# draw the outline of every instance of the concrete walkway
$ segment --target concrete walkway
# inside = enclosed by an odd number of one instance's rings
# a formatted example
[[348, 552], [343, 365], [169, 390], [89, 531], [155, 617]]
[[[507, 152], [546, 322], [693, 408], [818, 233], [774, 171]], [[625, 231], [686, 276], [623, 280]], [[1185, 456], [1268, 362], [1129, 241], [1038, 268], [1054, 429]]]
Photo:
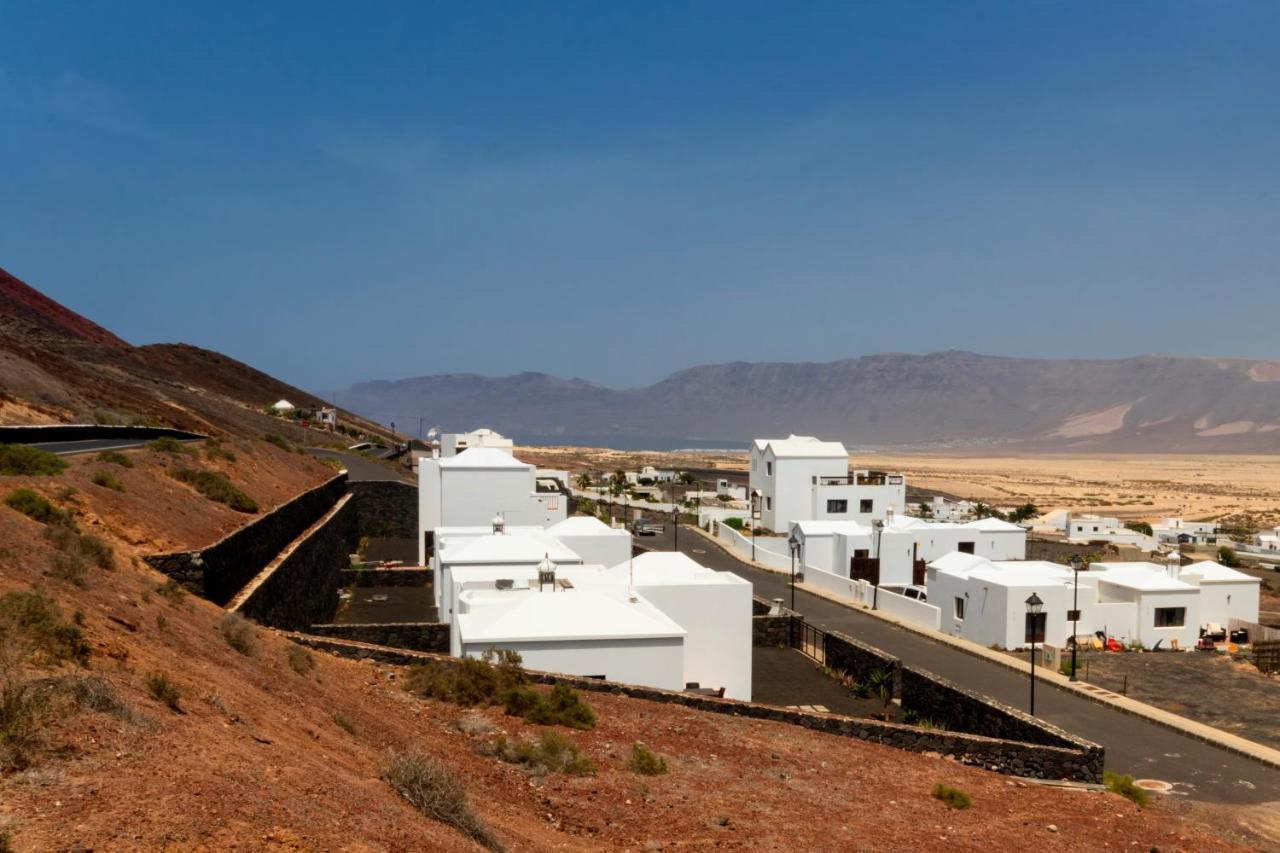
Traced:
[[[1260, 758], [1232, 751], [1215, 739], [1198, 739], [1187, 730], [1172, 726], [1171, 715], [1130, 700], [1105, 704], [1083, 690], [1063, 689], [1061, 676], [1049, 675], [1037, 684], [1037, 716], [1106, 747], [1108, 769], [1142, 778], [1157, 779], [1172, 783], [1176, 792], [1208, 802], [1255, 803], [1280, 801], [1280, 769], [1262, 763]], [[796, 607], [811, 624], [844, 632], [899, 657], [908, 664], [920, 666], [1015, 707], [1027, 708], [1030, 679], [1018, 660], [978, 647], [966, 648], [935, 632], [924, 632], [824, 597], [799, 585], [796, 594]], [[693, 527], [680, 527], [679, 549], [710, 568], [733, 572], [753, 582], [757, 595], [790, 601], [789, 576], [744, 562]], [[636, 540], [639, 545], [669, 550], [673, 545], [670, 529], [662, 536]]]

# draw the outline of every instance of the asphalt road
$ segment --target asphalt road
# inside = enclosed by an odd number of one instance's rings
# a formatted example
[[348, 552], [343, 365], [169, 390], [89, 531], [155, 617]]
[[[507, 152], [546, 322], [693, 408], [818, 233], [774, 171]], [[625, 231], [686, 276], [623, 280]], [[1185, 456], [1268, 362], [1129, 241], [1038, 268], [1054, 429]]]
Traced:
[[[1280, 801], [1280, 771], [1131, 715], [1124, 713], [1037, 681], [1036, 716], [1106, 747], [1106, 768], [1138, 778], [1162, 780], [1173, 784], [1176, 792], [1200, 801], [1242, 804]], [[802, 590], [796, 590], [795, 607], [814, 626], [838, 630], [895, 655], [903, 661], [928, 670], [1018, 708], [1027, 709], [1029, 682], [1027, 676]], [[787, 576], [755, 569], [685, 526], [679, 534], [679, 549], [707, 567], [732, 572], [753, 582], [756, 595], [792, 601]], [[672, 529], [668, 518], [663, 536], [635, 538], [637, 545], [668, 550], [672, 549]]]
[[58, 455], [69, 455], [78, 453], [97, 452], [114, 449], [125, 449], [141, 447], [148, 443], [146, 439], [93, 439], [91, 440], [81, 440], [35, 443], [28, 446]]
[[349, 481], [375, 481], [400, 480], [406, 482], [415, 482], [410, 472], [398, 462], [385, 463], [372, 460], [357, 452], [332, 450], [319, 448], [305, 448], [308, 454], [321, 458], [337, 458], [347, 467]]

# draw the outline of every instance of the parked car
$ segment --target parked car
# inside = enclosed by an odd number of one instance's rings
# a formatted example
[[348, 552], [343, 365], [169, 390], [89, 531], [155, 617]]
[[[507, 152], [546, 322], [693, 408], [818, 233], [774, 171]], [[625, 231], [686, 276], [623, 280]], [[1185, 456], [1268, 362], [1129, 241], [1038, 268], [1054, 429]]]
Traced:
[[653, 536], [664, 532], [664, 525], [654, 522], [648, 519], [637, 519], [632, 526], [632, 531], [634, 535], [641, 536]]
[[928, 601], [926, 588], [918, 585], [913, 585], [904, 588], [902, 593], [905, 597], [924, 602]]

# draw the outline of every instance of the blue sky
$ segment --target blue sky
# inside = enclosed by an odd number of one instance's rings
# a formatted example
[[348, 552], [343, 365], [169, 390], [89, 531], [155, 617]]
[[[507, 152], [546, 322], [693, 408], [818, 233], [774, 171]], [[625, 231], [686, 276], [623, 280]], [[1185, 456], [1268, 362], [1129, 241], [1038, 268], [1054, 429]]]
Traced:
[[735, 360], [827, 360], [878, 352], [963, 348], [991, 354], [1107, 357], [1152, 352], [1280, 358], [1280, 5], [1273, 2], [749, 3], [486, 3], [468, 4], [176, 3], [72, 4], [0, 0], [0, 266], [136, 343], [179, 340], [220, 350], [313, 390], [437, 372], [549, 372], [622, 386], [644, 384], [690, 364]]

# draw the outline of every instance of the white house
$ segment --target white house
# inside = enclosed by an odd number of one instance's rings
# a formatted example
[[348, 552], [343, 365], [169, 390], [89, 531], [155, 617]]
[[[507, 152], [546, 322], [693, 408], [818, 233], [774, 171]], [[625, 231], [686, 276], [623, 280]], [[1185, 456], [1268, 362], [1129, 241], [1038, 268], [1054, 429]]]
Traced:
[[671, 482], [677, 477], [676, 472], [672, 470], [657, 469], [653, 466], [647, 464], [638, 471], [624, 472], [624, 477], [627, 483], [637, 485], [642, 480], [649, 480], [655, 483]]
[[1267, 530], [1261, 531], [1254, 535], [1253, 544], [1261, 549], [1269, 551], [1280, 551], [1280, 526]]
[[553, 476], [542, 476], [533, 465], [519, 461], [508, 453], [494, 448], [480, 447], [466, 450], [452, 457], [420, 460], [419, 468], [419, 561], [424, 565], [430, 553], [435, 531], [442, 527], [489, 526], [494, 516], [501, 516], [510, 526], [531, 525], [542, 527], [564, 520], [567, 516], [568, 489]]
[[294, 410], [295, 406], [291, 402], [286, 399], [281, 399], [271, 406], [272, 411], [278, 414], [285, 414]]
[[927, 578], [929, 602], [941, 609], [941, 630], [984, 644], [1018, 649], [1025, 646], [1026, 600], [1033, 591], [1044, 603], [1046, 643], [1065, 647], [1071, 634], [1073, 596], [1078, 596], [1078, 630], [1081, 640], [1099, 631], [1124, 643], [1137, 642], [1146, 647], [1193, 649], [1203, 625], [1212, 622], [1226, 627], [1230, 618], [1257, 621], [1257, 586], [1240, 573], [1210, 563], [1183, 568], [1140, 562], [1091, 564], [1076, 576], [1069, 567], [1041, 561], [996, 561], [956, 552], [929, 563]]
[[502, 452], [508, 455], [514, 455], [514, 442], [489, 428], [480, 428], [467, 433], [448, 433], [440, 435], [439, 440], [440, 458], [451, 458], [469, 449], [486, 448]]
[[1214, 522], [1189, 522], [1179, 518], [1165, 518], [1157, 525], [1153, 525], [1153, 535], [1158, 543], [1171, 545], [1186, 544], [1216, 544], [1218, 527]]
[[[963, 521], [972, 518], [975, 506], [974, 502], [966, 500], [953, 500], [936, 494], [928, 501], [922, 502], [916, 508], [918, 516], [936, 521]], [[927, 511], [920, 511], [920, 506], [926, 507]]]
[[468, 587], [461, 595], [453, 638], [455, 655], [480, 657], [493, 648], [517, 651], [528, 668], [605, 679], [671, 690], [683, 690], [685, 630], [642, 596], [630, 594], [621, 586], [610, 592], [579, 589], [554, 583], [544, 585]]
[[901, 515], [905, 507], [905, 478], [901, 475], [865, 470], [850, 470], [848, 453], [842, 443], [823, 441], [811, 436], [792, 436], [785, 439], [756, 439], [751, 448], [749, 482], [751, 491], [760, 493], [760, 525], [769, 530], [787, 530], [793, 522], [805, 520], [846, 520], [867, 523], [884, 517], [889, 508]]
[[434, 596], [440, 622], [451, 622], [456, 608], [456, 600], [462, 584], [470, 580], [490, 581], [508, 579], [523, 582], [536, 576], [536, 567], [547, 558], [562, 567], [583, 564], [581, 556], [541, 528], [493, 526], [485, 527], [442, 528], [437, 531], [435, 552], [432, 558]]
[[625, 528], [612, 528], [594, 516], [575, 515], [548, 527], [545, 532], [580, 556], [584, 563], [608, 566], [617, 565], [631, 558], [632, 536]]
[[1134, 546], [1144, 551], [1153, 551], [1158, 547], [1155, 538], [1126, 528], [1119, 519], [1111, 517], [1102, 517], [1090, 514], [1068, 514], [1066, 534], [1069, 542], [1086, 543], [1092, 541], [1103, 541], [1115, 544], [1125, 544]]
[[923, 583], [926, 563], [954, 551], [973, 554], [994, 560], [1023, 560], [1026, 552], [1026, 530], [1016, 525], [992, 517], [959, 524], [929, 521], [891, 513], [886, 521], [870, 525], [853, 522], [809, 521], [793, 523], [790, 535], [798, 541], [800, 564], [828, 571], [841, 577], [862, 578], [881, 586], [902, 586]]

